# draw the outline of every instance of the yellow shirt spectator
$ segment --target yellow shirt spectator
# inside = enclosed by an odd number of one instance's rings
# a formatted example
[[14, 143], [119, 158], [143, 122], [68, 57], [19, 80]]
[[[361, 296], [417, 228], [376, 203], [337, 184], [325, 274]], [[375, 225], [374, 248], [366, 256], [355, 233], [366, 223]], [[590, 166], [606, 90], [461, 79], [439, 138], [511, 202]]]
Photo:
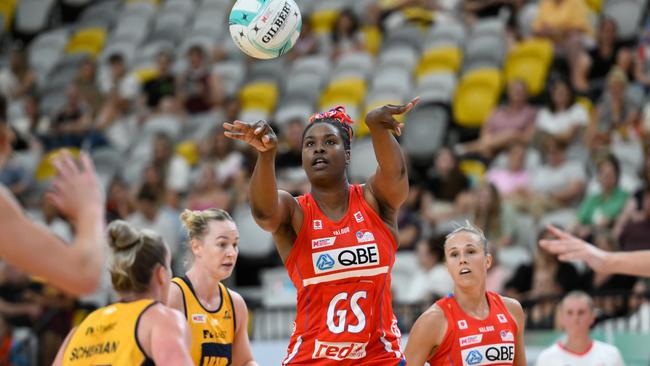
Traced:
[[578, 31], [583, 32], [590, 36], [594, 36], [592, 26], [589, 21], [589, 9], [584, 0], [542, 0], [540, 3], [537, 16], [533, 24], [533, 29], [535, 33], [547, 34], [549, 30], [553, 33], [561, 36], [572, 31]]

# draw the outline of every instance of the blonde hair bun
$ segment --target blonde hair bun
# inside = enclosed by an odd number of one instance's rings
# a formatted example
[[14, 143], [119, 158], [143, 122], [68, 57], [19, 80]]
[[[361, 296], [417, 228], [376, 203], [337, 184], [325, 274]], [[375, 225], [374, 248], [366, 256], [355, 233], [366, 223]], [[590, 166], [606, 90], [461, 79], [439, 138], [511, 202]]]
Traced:
[[138, 244], [141, 240], [141, 235], [139, 231], [126, 221], [120, 220], [115, 220], [108, 225], [108, 241], [111, 248], [116, 251], [128, 250]]

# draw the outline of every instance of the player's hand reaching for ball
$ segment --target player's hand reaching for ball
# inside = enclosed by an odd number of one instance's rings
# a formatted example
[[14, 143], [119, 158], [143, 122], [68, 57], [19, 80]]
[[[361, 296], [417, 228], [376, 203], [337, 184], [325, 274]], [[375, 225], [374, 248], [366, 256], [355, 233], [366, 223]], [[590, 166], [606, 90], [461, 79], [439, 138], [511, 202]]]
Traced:
[[371, 131], [374, 128], [380, 127], [385, 129], [392, 130], [399, 136], [401, 135], [401, 129], [405, 126], [393, 117], [395, 115], [400, 115], [409, 112], [419, 101], [419, 97], [416, 97], [408, 103], [404, 105], [385, 105], [371, 110], [366, 116], [365, 120], [368, 127]]
[[262, 120], [259, 121], [254, 124], [248, 124], [237, 120], [232, 123], [224, 123], [223, 126], [225, 130], [224, 135], [229, 138], [246, 142], [260, 152], [266, 152], [276, 150], [278, 142], [277, 137], [273, 130], [267, 122]]

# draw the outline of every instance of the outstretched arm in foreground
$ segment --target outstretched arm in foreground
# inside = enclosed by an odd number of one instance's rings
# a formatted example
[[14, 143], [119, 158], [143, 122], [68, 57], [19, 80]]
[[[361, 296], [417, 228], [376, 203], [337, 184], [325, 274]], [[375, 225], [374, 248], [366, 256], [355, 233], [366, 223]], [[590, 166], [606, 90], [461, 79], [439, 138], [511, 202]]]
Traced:
[[540, 246], [551, 253], [559, 256], [560, 261], [568, 261], [581, 260], [586, 262], [594, 271], [603, 273], [614, 274], [614, 273], [621, 274], [650, 277], [650, 250], [626, 252], [606, 252], [589, 243], [553, 226], [548, 226], [547, 229], [555, 235], [558, 239], [546, 240], [540, 240]]
[[71, 222], [75, 230], [75, 241], [69, 246], [41, 225], [37, 224], [27, 217], [13, 197], [4, 187], [0, 188], [0, 257], [25, 272], [44, 278], [51, 284], [73, 295], [79, 295], [91, 293], [96, 289], [104, 266], [104, 251], [106, 247], [104, 235], [104, 196], [97, 179], [91, 159], [85, 154], [81, 154], [81, 168], [69, 153], [65, 152], [52, 161], [59, 175], [53, 180], [53, 191], [45, 195]]

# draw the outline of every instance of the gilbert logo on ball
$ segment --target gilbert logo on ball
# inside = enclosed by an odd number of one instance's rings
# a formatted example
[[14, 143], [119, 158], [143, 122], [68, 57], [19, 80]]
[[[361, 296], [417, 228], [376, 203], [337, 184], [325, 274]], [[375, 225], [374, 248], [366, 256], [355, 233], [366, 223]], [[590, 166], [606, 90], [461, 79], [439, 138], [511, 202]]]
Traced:
[[229, 27], [231, 36], [238, 48], [251, 57], [262, 59], [269, 59], [278, 57], [289, 51], [298, 39], [302, 24], [300, 11], [294, 0], [239, 0], [234, 4], [229, 17]]

